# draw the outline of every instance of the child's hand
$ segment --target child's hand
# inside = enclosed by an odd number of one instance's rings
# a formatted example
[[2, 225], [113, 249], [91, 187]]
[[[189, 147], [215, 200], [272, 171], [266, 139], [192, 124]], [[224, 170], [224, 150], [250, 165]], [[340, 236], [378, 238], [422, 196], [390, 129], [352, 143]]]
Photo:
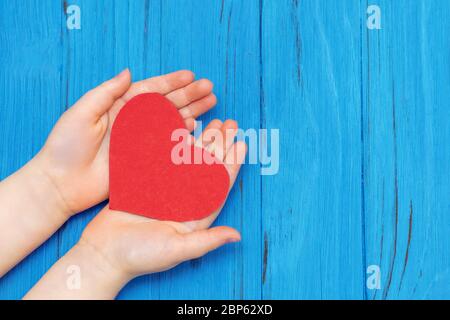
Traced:
[[111, 128], [117, 114], [127, 101], [138, 94], [148, 92], [155, 92], [163, 94], [177, 106], [186, 123], [188, 129], [193, 130], [196, 117], [213, 107], [216, 102], [216, 97], [212, 93], [212, 83], [205, 79], [194, 82], [194, 74], [189, 71], [181, 71], [148, 79], [132, 84], [129, 71], [125, 70], [114, 78], [104, 83], [86, 94], [60, 118], [50, 135], [44, 147], [33, 161], [46, 173], [56, 188], [66, 206], [66, 210], [69, 215], [82, 211], [106, 199], [109, 192], [109, 143]]
[[[86, 228], [78, 244], [50, 270], [31, 292], [25, 297], [31, 299], [53, 299], [57, 298], [68, 299], [91, 299], [113, 298], [124, 285], [133, 278], [139, 275], [167, 270], [184, 261], [202, 256], [208, 252], [230, 242], [240, 241], [240, 234], [234, 229], [227, 227], [216, 227], [208, 229], [221, 210], [202, 220], [183, 223], [155, 220], [123, 212], [113, 211], [106, 206]], [[237, 142], [233, 144], [234, 135], [229, 135], [223, 139], [223, 146], [220, 138], [211, 143], [202, 144], [224, 162], [230, 176], [230, 189], [234, 183], [246, 153], [246, 146], [244, 142]], [[79, 266], [81, 278], [81, 290], [68, 290], [66, 286], [67, 268], [73, 265]], [[230, 129], [235, 132], [237, 126], [234, 121], [227, 121], [223, 124], [218, 120], [213, 120], [205, 130], [218, 129], [224, 134], [225, 130]]]

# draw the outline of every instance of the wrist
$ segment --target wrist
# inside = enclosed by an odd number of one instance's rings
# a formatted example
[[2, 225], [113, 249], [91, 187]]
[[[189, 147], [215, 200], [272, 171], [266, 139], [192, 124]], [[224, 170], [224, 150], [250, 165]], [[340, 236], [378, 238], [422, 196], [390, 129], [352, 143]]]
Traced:
[[22, 168], [21, 171], [28, 183], [27, 184], [30, 188], [32, 194], [37, 206], [42, 207], [46, 213], [59, 216], [61, 218], [65, 221], [73, 215], [73, 213], [62, 193], [59, 186], [48, 172], [49, 172], [39, 157], [35, 157]]
[[23, 167], [0, 183], [0, 202], [2, 206], [0, 213], [0, 226], [3, 227], [0, 233], [0, 277], [31, 252], [66, 222], [69, 216], [65, 205], [52, 183], [39, 166], [34, 158]]
[[123, 286], [131, 279], [128, 276], [109, 263], [109, 261], [94, 247], [81, 239], [74, 247], [61, 258], [27, 294], [24, 299], [38, 300], [42, 299], [51, 300], [101, 300], [114, 299]]
[[[81, 289], [96, 293], [94, 299], [113, 299], [119, 292], [132, 278], [131, 276], [111, 263], [111, 261], [97, 248], [88, 242], [82, 239], [81, 238], [71, 251], [73, 261], [78, 261], [79, 263], [81, 279]], [[86, 288], [82, 288], [84, 284]]]

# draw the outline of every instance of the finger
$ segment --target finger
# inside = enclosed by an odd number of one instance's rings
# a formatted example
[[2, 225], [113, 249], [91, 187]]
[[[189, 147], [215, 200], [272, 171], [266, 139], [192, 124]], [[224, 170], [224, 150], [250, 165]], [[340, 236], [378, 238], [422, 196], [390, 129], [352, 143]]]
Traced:
[[125, 101], [127, 101], [139, 94], [152, 92], [159, 93], [165, 95], [177, 89], [182, 88], [188, 85], [193, 82], [194, 78], [193, 72], [186, 70], [181, 70], [175, 72], [164, 75], [159, 76], [150, 78], [134, 83], [124, 97]]
[[81, 98], [78, 101], [73, 107], [74, 109], [81, 110], [86, 114], [94, 118], [97, 120], [111, 108], [116, 100], [126, 93], [131, 84], [131, 75], [128, 69], [126, 69], [113, 78], [103, 83], [99, 86], [88, 92]]
[[[238, 141], [232, 145], [227, 154], [224, 161], [225, 167], [226, 167], [230, 177], [230, 191], [233, 186], [235, 182], [241, 166], [244, 162], [247, 150], [246, 144], [242, 141]], [[186, 223], [188, 227], [192, 230], [201, 230], [209, 227], [215, 220], [219, 214], [222, 208], [222, 207], [215, 212], [209, 216], [201, 220], [190, 223]]]
[[182, 117], [186, 119], [192, 117], [192, 118], [196, 118], [209, 110], [216, 105], [217, 101], [217, 100], [216, 96], [212, 93], [210, 93], [210, 94], [204, 97], [199, 100], [195, 101], [188, 105], [180, 109], [179, 111]]
[[205, 148], [212, 142], [214, 134], [210, 134], [214, 131], [219, 131], [223, 123], [219, 120], [217, 119], [213, 119], [204, 130], [200, 136], [196, 141], [195, 145], [198, 147], [202, 147]]
[[186, 106], [191, 103], [204, 97], [208, 95], [212, 92], [213, 86], [212, 82], [206, 79], [201, 79], [190, 84], [182, 88], [173, 91], [165, 96], [174, 103], [177, 108], [181, 108]]
[[182, 261], [198, 258], [215, 249], [225, 244], [240, 241], [241, 239], [239, 232], [232, 228], [223, 226], [221, 227], [214, 227], [214, 228], [196, 231], [190, 233], [182, 234], [180, 238], [180, 244], [179, 259]]
[[225, 158], [224, 163], [228, 171], [230, 178], [230, 189], [231, 189], [235, 181], [240, 169], [241, 165], [244, 163], [247, 150], [247, 146], [245, 142], [241, 141], [237, 141], [239, 142], [234, 143], [228, 151]]
[[185, 122], [186, 128], [191, 132], [196, 129], [197, 124], [194, 118], [189, 118], [184, 120]]
[[214, 142], [213, 152], [219, 160], [223, 161], [226, 155], [229, 148], [233, 145], [234, 139], [237, 133], [238, 125], [236, 121], [232, 120], [226, 120], [221, 128], [222, 135], [223, 139]]

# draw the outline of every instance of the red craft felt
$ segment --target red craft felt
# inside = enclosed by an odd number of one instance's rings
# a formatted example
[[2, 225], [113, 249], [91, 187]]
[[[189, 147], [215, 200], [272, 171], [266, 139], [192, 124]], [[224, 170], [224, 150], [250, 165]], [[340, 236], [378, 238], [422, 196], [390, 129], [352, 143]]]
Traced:
[[[121, 110], [116, 118], [112, 128], [110, 146], [110, 208], [160, 220], [185, 221], [198, 220], [208, 216], [220, 208], [226, 198], [229, 187], [229, 176], [224, 165], [218, 160], [213, 164], [202, 163], [176, 164], [171, 160], [171, 154], [173, 147], [182, 141], [172, 141], [171, 136], [175, 129], [186, 128], [184, 121], [176, 108], [170, 101], [160, 94], [150, 93], [139, 95], [130, 100]], [[192, 160], [195, 152], [199, 152], [207, 158], [211, 159], [212, 155], [205, 150], [191, 145], [186, 146], [191, 150]]]

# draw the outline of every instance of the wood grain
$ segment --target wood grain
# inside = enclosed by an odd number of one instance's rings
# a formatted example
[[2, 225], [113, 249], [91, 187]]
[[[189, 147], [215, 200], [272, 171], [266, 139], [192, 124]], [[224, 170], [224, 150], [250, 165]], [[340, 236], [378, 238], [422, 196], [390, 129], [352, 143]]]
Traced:
[[263, 68], [262, 75], [264, 126], [268, 128], [280, 128], [280, 171], [277, 175], [263, 177], [262, 201], [264, 240], [266, 247], [267, 264], [264, 269], [263, 297], [272, 299], [283, 298], [315, 299], [364, 298], [364, 252], [361, 207], [361, 175], [360, 102], [361, 98], [359, 41], [360, 9], [354, 2], [344, 1], [323, 3], [316, 1], [287, 1], [283, 2], [263, 1], [262, 12], [262, 54]]
[[450, 177], [449, 173], [450, 157], [449, 141], [450, 135], [450, 113], [448, 108], [450, 99], [449, 20], [446, 16], [450, 4], [446, 1], [378, 1], [384, 12], [383, 30], [377, 31], [363, 30], [362, 46], [364, 97], [363, 104], [364, 170], [367, 264], [376, 264], [381, 267], [382, 289], [366, 293], [369, 299], [437, 299], [450, 297], [450, 258], [449, 241]]

